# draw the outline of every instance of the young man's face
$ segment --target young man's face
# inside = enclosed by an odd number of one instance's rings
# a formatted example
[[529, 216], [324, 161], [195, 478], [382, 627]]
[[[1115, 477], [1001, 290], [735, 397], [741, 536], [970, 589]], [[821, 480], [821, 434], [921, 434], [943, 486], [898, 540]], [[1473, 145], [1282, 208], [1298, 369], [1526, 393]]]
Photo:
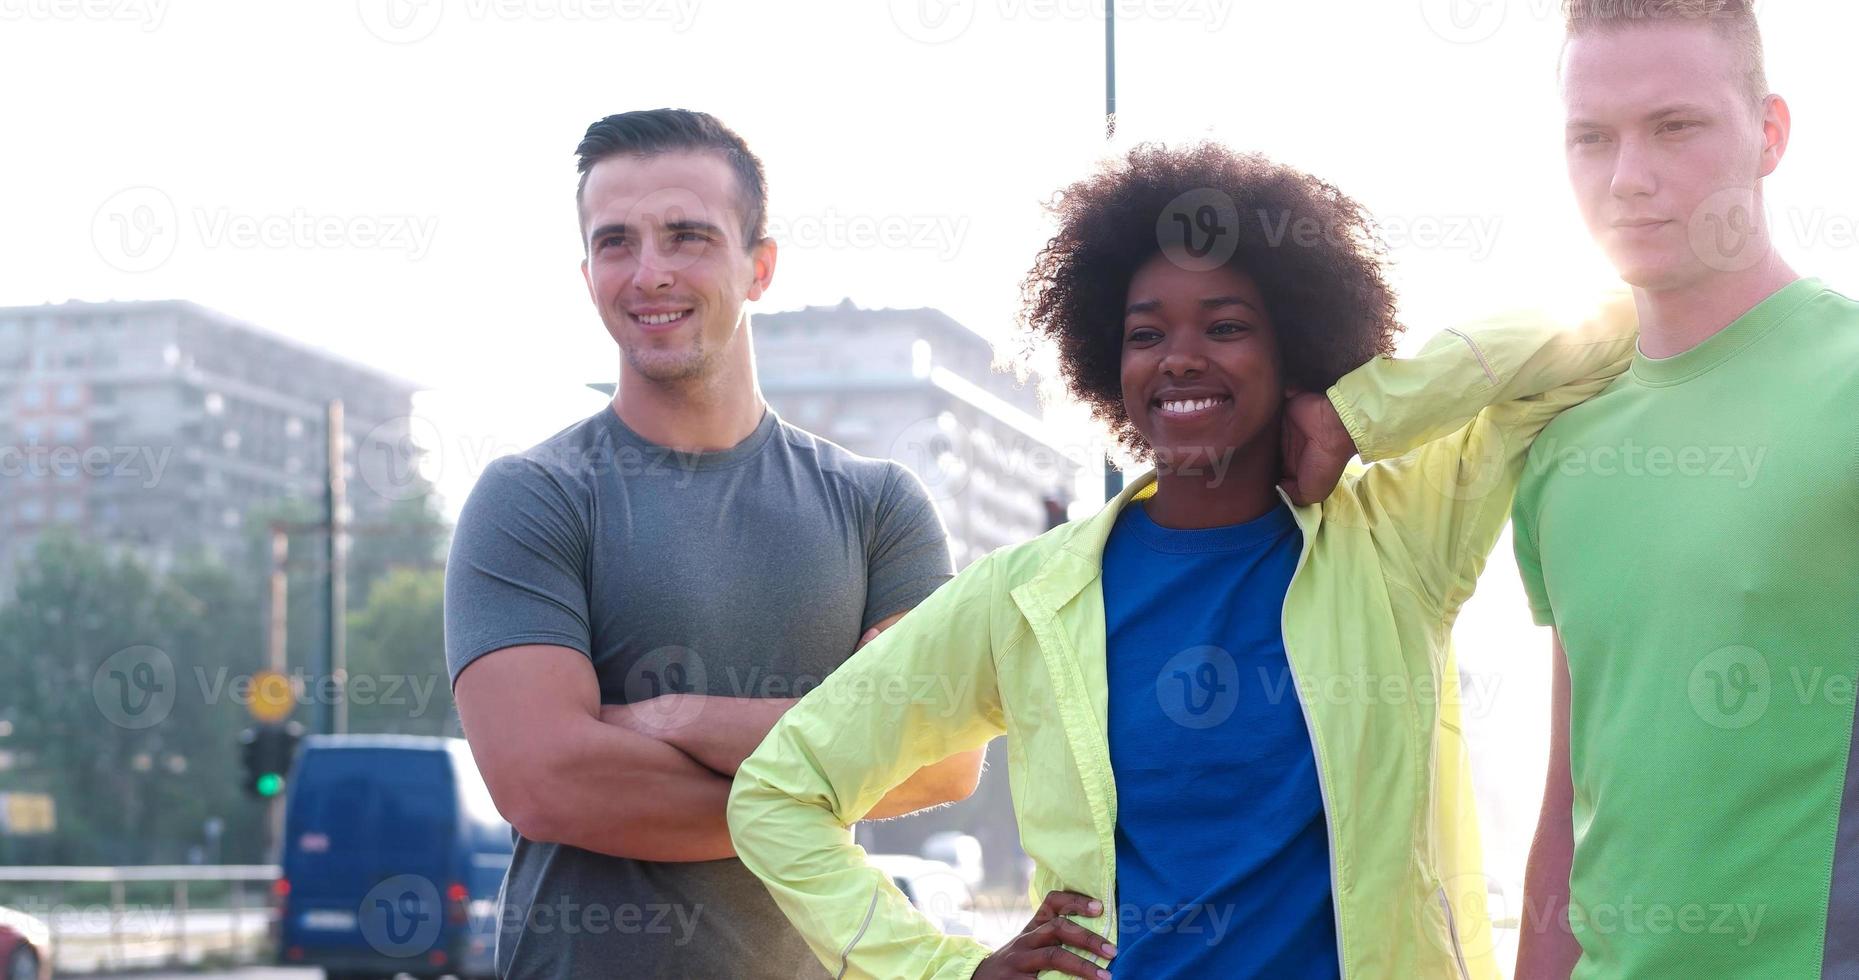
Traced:
[[1758, 181], [1779, 162], [1780, 146], [1764, 121], [1774, 122], [1778, 99], [1756, 107], [1744, 79], [1745, 61], [1732, 42], [1710, 24], [1665, 22], [1580, 34], [1570, 40], [1563, 56], [1562, 91], [1566, 112], [1565, 148], [1570, 179], [1585, 223], [1626, 282], [1652, 291], [1687, 287], [1711, 275], [1750, 268], [1766, 254], [1769, 244], [1761, 213]]
[[677, 382], [706, 375], [736, 336], [743, 301], [759, 299], [772, 277], [776, 247], [768, 240], [749, 248], [744, 241], [739, 191], [734, 174], [719, 153], [693, 152], [648, 156], [620, 155], [601, 160], [589, 171], [581, 206], [587, 256], [582, 267], [590, 294], [608, 330], [635, 371], [652, 381]]
[[1248, 445], [1277, 420], [1283, 397], [1276, 332], [1256, 283], [1248, 274], [1227, 266], [1206, 270], [1187, 270], [1159, 254], [1138, 269], [1128, 288], [1122, 336], [1121, 381], [1125, 412], [1163, 469], [1201, 468], [1206, 472], [1223, 472], [1235, 449]]

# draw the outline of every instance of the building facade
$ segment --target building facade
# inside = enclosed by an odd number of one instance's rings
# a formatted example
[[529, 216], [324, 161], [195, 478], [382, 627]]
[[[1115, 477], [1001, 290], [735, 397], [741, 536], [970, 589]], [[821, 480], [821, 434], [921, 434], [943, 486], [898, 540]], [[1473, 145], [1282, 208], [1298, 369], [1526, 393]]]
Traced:
[[344, 402], [350, 519], [360, 522], [376, 519], [396, 500], [426, 492], [417, 475], [417, 453], [405, 433], [415, 384], [186, 301], [64, 303], [0, 309], [0, 553], [0, 597], [11, 593], [18, 563], [45, 530], [63, 524], [86, 540], [115, 545], [163, 571], [191, 549], [226, 555], [246, 544], [246, 518], [282, 501], [303, 500], [321, 512], [327, 456], [325, 403], [334, 398]]

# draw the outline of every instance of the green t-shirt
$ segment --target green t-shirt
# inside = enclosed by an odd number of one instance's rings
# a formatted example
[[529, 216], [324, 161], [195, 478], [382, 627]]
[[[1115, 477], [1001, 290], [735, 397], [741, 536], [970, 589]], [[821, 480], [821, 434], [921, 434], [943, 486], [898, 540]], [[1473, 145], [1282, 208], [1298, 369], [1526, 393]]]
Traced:
[[1859, 978], [1859, 765], [1852, 766], [1859, 653], [1859, 305], [1810, 278], [1787, 285], [1704, 343], [1669, 359], [1636, 358], [1631, 368], [1597, 396], [1559, 416], [1533, 445], [1514, 509], [1516, 554], [1535, 619], [1559, 628], [1572, 681], [1569, 748], [1574, 795], [1570, 922], [1584, 950], [1576, 978]]

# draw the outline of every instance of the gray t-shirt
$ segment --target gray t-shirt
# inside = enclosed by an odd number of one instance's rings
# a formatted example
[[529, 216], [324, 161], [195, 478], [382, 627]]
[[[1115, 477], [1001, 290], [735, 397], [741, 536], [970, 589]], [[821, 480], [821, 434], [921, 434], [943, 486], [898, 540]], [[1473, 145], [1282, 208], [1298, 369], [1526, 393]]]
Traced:
[[[607, 408], [525, 452], [499, 459], [481, 476], [463, 508], [446, 570], [445, 652], [453, 681], [478, 656], [515, 645], [552, 644], [587, 653], [598, 675], [602, 703], [634, 703], [674, 689], [727, 697], [795, 697], [812, 688], [850, 656], [863, 630], [920, 602], [952, 575], [944, 529], [921, 483], [899, 463], [865, 458], [781, 421], [770, 409], [750, 436], [727, 451], [685, 454], [647, 442]], [[498, 975], [522, 978], [691, 977], [816, 978], [826, 974], [753, 874], [736, 859], [657, 864], [518, 837], [500, 901]]]

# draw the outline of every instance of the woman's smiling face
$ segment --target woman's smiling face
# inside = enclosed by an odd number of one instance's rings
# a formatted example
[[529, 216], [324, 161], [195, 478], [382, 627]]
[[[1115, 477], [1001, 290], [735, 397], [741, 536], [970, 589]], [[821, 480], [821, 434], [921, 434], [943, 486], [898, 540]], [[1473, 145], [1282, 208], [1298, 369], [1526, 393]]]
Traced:
[[1163, 471], [1182, 472], [1192, 467], [1215, 466], [1222, 474], [1233, 455], [1268, 431], [1275, 440], [1284, 393], [1276, 331], [1256, 282], [1245, 272], [1226, 266], [1205, 270], [1184, 269], [1158, 253], [1139, 268], [1129, 283], [1122, 334], [1121, 380], [1125, 411]]

